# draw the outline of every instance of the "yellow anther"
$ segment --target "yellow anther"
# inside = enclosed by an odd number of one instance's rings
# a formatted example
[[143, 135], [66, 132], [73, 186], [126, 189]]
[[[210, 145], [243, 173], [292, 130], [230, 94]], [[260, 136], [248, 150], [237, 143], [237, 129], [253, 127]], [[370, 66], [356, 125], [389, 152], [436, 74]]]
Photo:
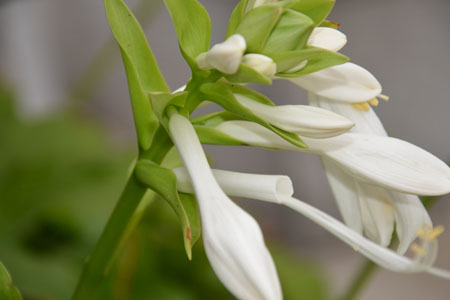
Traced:
[[427, 239], [429, 239], [431, 241], [435, 239], [444, 232], [445, 229], [444, 226], [440, 225], [438, 226], [436, 226], [432, 231], [427, 234]]
[[412, 251], [416, 254], [420, 256], [425, 256], [426, 254], [426, 252], [424, 248], [415, 243], [414, 242], [411, 246], [411, 251]]
[[422, 238], [424, 238], [426, 236], [426, 232], [424, 228], [420, 228], [422, 229], [417, 230], [417, 235]]
[[374, 98], [368, 101], [370, 105], [375, 106], [375, 107], [379, 105], [379, 103], [378, 99]]
[[370, 110], [370, 106], [368, 102], [361, 102], [359, 103], [352, 103], [353, 108], [367, 112]]
[[379, 98], [385, 101], [389, 101], [390, 97], [386, 95], [382, 94], [378, 95]]

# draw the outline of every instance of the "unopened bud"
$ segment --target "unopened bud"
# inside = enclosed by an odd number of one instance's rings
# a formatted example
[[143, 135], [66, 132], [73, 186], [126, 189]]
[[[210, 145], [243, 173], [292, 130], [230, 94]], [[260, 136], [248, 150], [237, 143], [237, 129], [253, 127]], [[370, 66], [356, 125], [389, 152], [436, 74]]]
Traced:
[[277, 70], [277, 67], [275, 63], [271, 58], [264, 55], [258, 54], [246, 54], [243, 58], [242, 63], [252, 68], [263, 75], [270, 78], [274, 76]]
[[197, 59], [197, 63], [201, 64], [205, 69], [209, 66], [218, 70], [226, 74], [232, 74], [236, 73], [238, 69], [242, 59], [243, 54], [246, 49], [246, 41], [242, 36], [238, 34], [234, 34], [222, 43], [217, 44], [213, 46], [203, 59], [202, 55], [201, 53]]

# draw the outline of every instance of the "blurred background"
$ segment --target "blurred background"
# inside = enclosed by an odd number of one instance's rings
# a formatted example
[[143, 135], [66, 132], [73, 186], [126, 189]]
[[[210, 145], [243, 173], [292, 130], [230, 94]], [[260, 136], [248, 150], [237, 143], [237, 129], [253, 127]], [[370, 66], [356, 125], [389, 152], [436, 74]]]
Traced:
[[[85, 258], [92, 249], [125, 182], [128, 169], [136, 152], [134, 131], [125, 76], [117, 47], [113, 41], [104, 12], [103, 0], [0, 0], [0, 257], [25, 299], [69, 299]], [[449, 22], [450, 0], [378, 0], [338, 0], [329, 19], [341, 24], [340, 30], [348, 36], [348, 43], [342, 52], [375, 74], [392, 100], [379, 105], [376, 110], [390, 134], [425, 148], [445, 161], [450, 161], [450, 125], [449, 110], [450, 61], [447, 54], [450, 47]], [[103, 299], [232, 299], [212, 273], [199, 243], [195, 247], [193, 262], [187, 262], [176, 217], [163, 201], [154, 201], [131, 237], [102, 290]], [[278, 267], [286, 299], [333, 299], [345, 290], [364, 259], [326, 231], [297, 214], [281, 207], [249, 200], [237, 200], [260, 221]], [[318, 158], [305, 154], [240, 147], [206, 146], [215, 167], [238, 171], [289, 175], [293, 180], [297, 197], [337, 217], [337, 209]], [[171, 87], [178, 88], [189, 79], [190, 73], [179, 52], [173, 26], [161, 0], [131, 0], [126, 2], [135, 11], [144, 28], [162, 71]], [[450, 284], [446, 281], [423, 274], [408, 275], [379, 270], [359, 299], [450, 299]], [[238, 0], [201, 0], [208, 10], [212, 20], [212, 43], [222, 42], [228, 17]], [[278, 104], [306, 103], [306, 95], [289, 83], [275, 81], [273, 86], [257, 88]], [[450, 196], [445, 196], [430, 211], [434, 223], [450, 228]], [[450, 232], [445, 232], [440, 239], [439, 266], [450, 270]]]

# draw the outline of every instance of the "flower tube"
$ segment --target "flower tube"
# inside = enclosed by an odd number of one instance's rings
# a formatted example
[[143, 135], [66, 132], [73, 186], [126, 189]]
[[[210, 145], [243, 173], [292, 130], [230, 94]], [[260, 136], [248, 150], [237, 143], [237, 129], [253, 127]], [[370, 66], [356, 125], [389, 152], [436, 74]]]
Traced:
[[270, 300], [282, 299], [281, 288], [275, 267], [269, 252], [265, 244], [260, 228], [253, 218], [228, 198], [219, 186], [212, 173], [198, 138], [189, 120], [177, 113], [172, 113], [169, 123], [169, 129], [176, 147], [181, 156], [192, 183], [198, 201], [201, 217], [205, 250], [212, 267], [221, 281], [237, 298], [249, 300], [258, 299]]

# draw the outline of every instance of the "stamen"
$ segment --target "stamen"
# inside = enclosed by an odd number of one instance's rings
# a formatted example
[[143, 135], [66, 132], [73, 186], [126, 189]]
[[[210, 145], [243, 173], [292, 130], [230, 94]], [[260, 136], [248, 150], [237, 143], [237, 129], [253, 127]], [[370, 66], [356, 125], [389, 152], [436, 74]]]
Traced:
[[385, 101], [389, 101], [390, 97], [386, 95], [382, 94], [381, 94], [377, 96], [379, 97], [377, 98], [379, 98]]
[[359, 103], [352, 103], [353, 108], [367, 112], [370, 110], [370, 106], [368, 102], [361, 102]]
[[378, 99], [374, 98], [368, 101], [370, 105], [375, 106], [375, 107], [379, 105], [379, 103]]
[[424, 248], [415, 243], [414, 242], [411, 246], [411, 251], [412, 251], [419, 256], [426, 256], [426, 252]]
[[435, 239], [444, 232], [445, 229], [444, 226], [440, 225], [438, 226], [436, 226], [427, 236], [427, 237], [429, 240], [433, 240]]

